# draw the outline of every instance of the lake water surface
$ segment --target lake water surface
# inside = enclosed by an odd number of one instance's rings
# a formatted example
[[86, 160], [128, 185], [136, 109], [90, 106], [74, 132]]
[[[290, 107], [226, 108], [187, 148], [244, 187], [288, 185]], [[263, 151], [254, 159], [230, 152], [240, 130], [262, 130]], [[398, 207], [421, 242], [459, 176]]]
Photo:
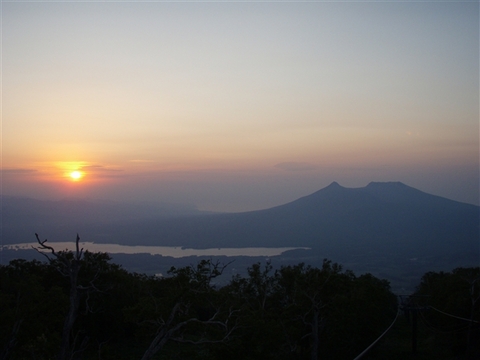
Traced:
[[[270, 248], [260, 247], [238, 248], [222, 248], [196, 249], [177, 247], [155, 246], [130, 246], [114, 244], [100, 244], [89, 242], [79, 242], [80, 247], [91, 252], [104, 252], [112, 254], [118, 253], [129, 254], [134, 254], [147, 253], [153, 255], [159, 255], [177, 258], [192, 256], [275, 256], [280, 255], [286, 251], [300, 249], [310, 249], [305, 247], [292, 247]], [[56, 251], [67, 250], [75, 251], [75, 243], [71, 242], [50, 242], [45, 245], [53, 247]], [[33, 247], [38, 247], [38, 243], [23, 243], [21, 244], [5, 245], [2, 249], [9, 250], [27, 250]]]

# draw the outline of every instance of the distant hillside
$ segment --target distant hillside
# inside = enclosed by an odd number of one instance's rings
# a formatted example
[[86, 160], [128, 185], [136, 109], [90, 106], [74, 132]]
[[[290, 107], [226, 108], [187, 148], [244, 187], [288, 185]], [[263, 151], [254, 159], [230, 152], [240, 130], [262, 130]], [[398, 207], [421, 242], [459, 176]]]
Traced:
[[117, 224], [127, 222], [132, 222], [149, 219], [165, 219], [175, 217], [190, 216], [202, 213], [192, 207], [175, 204], [162, 204], [144, 203], [130, 204], [117, 202], [74, 199], [67, 199], [56, 201], [50, 201], [27, 198], [6, 196], [0, 196], [0, 214], [2, 230], [0, 235], [4, 244], [9, 244], [35, 241], [34, 232], [49, 234], [53, 241], [64, 241], [75, 237], [76, 232], [92, 234], [89, 229], [97, 229], [108, 224]]
[[[45, 202], [28, 199], [2, 199], [2, 241], [4, 245], [36, 241], [33, 234], [37, 232], [52, 244], [57, 241], [74, 241], [77, 232], [83, 241], [136, 245], [179, 246], [191, 248], [250, 247], [307, 247], [311, 249], [289, 251], [271, 260], [278, 264], [291, 265], [302, 262], [320, 267], [324, 258], [331, 259], [358, 273], [370, 272], [377, 276], [389, 279], [399, 292], [413, 290], [422, 275], [428, 271], [449, 271], [458, 266], [478, 266], [480, 262], [480, 210], [478, 206], [461, 203], [425, 193], [398, 182], [372, 183], [362, 188], [345, 188], [334, 182], [326, 188], [292, 202], [265, 210], [228, 214], [206, 214], [188, 208], [154, 207], [77, 201]], [[135, 271], [155, 269], [154, 273], [167, 271], [173, 263], [178, 264], [180, 260], [154, 256], [129, 255], [125, 261], [126, 267], [135, 259], [142, 259]], [[247, 267], [254, 261], [265, 260], [258, 257], [254, 260], [236, 259], [236, 268]], [[183, 260], [194, 264], [196, 257]]]
[[[18, 242], [33, 241], [33, 232], [39, 232], [53, 241], [64, 241], [74, 237], [77, 231], [85, 241], [134, 245], [157, 245], [201, 248], [218, 247], [268, 247], [301, 246], [335, 253], [340, 252], [364, 253], [373, 250], [405, 253], [414, 256], [418, 254], [442, 254], [456, 252], [479, 253], [479, 230], [480, 215], [478, 206], [458, 202], [428, 194], [398, 182], [380, 183], [371, 183], [362, 188], [345, 188], [334, 182], [325, 188], [287, 204], [265, 210], [228, 214], [202, 214], [192, 210], [166, 214], [157, 209], [145, 215], [145, 208], [141, 211], [116, 205], [73, 202], [51, 203], [45, 202], [35, 204], [26, 200], [26, 204], [20, 206], [18, 201], [3, 200], [2, 211], [4, 230], [4, 244], [13, 243], [5, 236], [15, 236], [11, 232], [20, 226], [27, 227], [32, 234]], [[20, 218], [27, 223], [21, 224]]]
[[147, 220], [137, 223], [123, 224], [110, 229], [116, 240], [126, 244], [170, 245], [203, 248], [211, 247], [284, 246], [305, 246], [321, 249], [339, 249], [355, 251], [380, 248], [417, 253], [438, 250], [444, 251], [457, 250], [479, 252], [479, 207], [450, 200], [425, 193], [400, 183], [371, 183], [363, 188], [345, 188], [334, 182], [329, 186], [310, 195], [284, 205], [265, 210], [231, 214], [220, 214], [179, 219], [159, 220]]

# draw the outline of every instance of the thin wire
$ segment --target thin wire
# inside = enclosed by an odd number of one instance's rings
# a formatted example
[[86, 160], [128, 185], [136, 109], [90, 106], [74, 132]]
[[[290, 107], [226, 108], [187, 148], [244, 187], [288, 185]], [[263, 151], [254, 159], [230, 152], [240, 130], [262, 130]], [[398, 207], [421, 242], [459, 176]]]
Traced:
[[472, 319], [468, 319], [460, 317], [447, 313], [444, 312], [433, 307], [434, 306], [429, 306], [430, 308], [443, 314], [448, 316], [462, 320], [476, 323], [480, 323], [480, 322]]
[[423, 322], [427, 327], [428, 328], [433, 331], [444, 334], [449, 334], [465, 330], [469, 328], [469, 326], [465, 326], [457, 329], [447, 330], [440, 329], [435, 327], [435, 326], [428, 322], [422, 311], [419, 311], [421, 319]]
[[369, 346], [361, 353], [356, 357], [355, 356], [354, 360], [359, 360], [363, 356], [380, 340], [390, 329], [393, 326], [397, 319], [400, 312], [400, 307], [398, 307], [396, 316], [395, 318], [389, 327]]

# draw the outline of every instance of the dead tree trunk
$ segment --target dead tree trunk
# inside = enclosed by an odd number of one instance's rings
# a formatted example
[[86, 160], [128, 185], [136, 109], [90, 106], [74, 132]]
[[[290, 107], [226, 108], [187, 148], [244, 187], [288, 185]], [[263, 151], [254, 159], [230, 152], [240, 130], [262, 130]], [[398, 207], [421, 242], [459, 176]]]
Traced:
[[10, 354], [10, 352], [14, 347], [16, 343], [17, 336], [20, 328], [20, 326], [23, 321], [23, 319], [18, 319], [14, 324], [12, 331], [8, 340], [3, 350], [0, 354], [0, 359], [3, 360], [7, 360]]
[[80, 302], [79, 292], [77, 287], [78, 279], [78, 273], [80, 268], [80, 264], [74, 260], [72, 263], [72, 270], [70, 274], [69, 310], [64, 322], [62, 333], [62, 340], [59, 354], [58, 359], [62, 360], [70, 358], [71, 347], [70, 344], [70, 339], [73, 326], [78, 315], [78, 311]]
[[[232, 333], [236, 329], [236, 325], [229, 327], [228, 319], [236, 312], [231, 310], [226, 321], [219, 321], [215, 320], [217, 314], [215, 314], [208, 320], [203, 321], [196, 318], [191, 318], [174, 324], [174, 319], [181, 306], [181, 303], [177, 303], [172, 310], [168, 320], [162, 325], [157, 334], [144, 354], [141, 360], [149, 360], [159, 352], [166, 344], [170, 340], [181, 343], [187, 343], [196, 345], [203, 344], [225, 343], [229, 340]], [[214, 326], [223, 329], [223, 335], [220, 339], [215, 339], [202, 338], [195, 341], [186, 339], [179, 333], [190, 323], [194, 323], [194, 322], [208, 326]]]
[[[236, 311], [231, 309], [225, 315], [225, 320], [218, 320], [220, 311], [219, 307], [215, 313], [206, 320], [200, 319], [195, 316], [185, 318], [184, 316], [190, 307], [189, 300], [179, 298], [171, 310], [166, 321], [162, 318], [156, 321], [157, 329], [156, 335], [143, 355], [142, 360], [150, 360], [166, 345], [168, 341], [173, 341], [183, 343], [188, 343], [196, 345], [210, 343], [224, 343], [228, 341], [232, 332], [236, 329], [236, 325], [229, 323]], [[198, 297], [208, 289], [211, 289], [210, 281], [214, 278], [222, 274], [227, 265], [220, 265], [218, 262], [213, 264], [209, 261], [203, 261], [198, 264], [197, 268], [189, 267], [185, 269], [175, 270], [171, 272], [176, 275], [183, 274], [185, 270], [190, 277], [190, 280], [200, 285], [200, 289], [194, 291], [189, 287], [193, 286], [190, 282], [185, 290], [186, 293], [191, 292], [190, 296]], [[215, 327], [222, 330], [222, 337], [214, 339], [210, 339], [205, 336], [195, 341], [184, 338], [182, 333], [188, 325], [194, 323], [200, 324], [206, 327]], [[178, 319], [178, 314], [182, 314], [183, 320]]]
[[[78, 233], [76, 239], [76, 250], [73, 254], [73, 257], [68, 256], [68, 252], [57, 252], [51, 247], [46, 245], [47, 239], [41, 241], [37, 233], [35, 234], [40, 248], [33, 248], [45, 256], [52, 265], [64, 276], [68, 278], [70, 283], [69, 300], [69, 309], [63, 325], [60, 350], [57, 359], [62, 360], [70, 359], [72, 351], [70, 342], [73, 326], [77, 317], [80, 303], [80, 297], [78, 285], [78, 275], [81, 267], [81, 263], [83, 252], [83, 248], [79, 249], [79, 238]], [[50, 254], [46, 254], [40, 250], [46, 250], [50, 251]]]

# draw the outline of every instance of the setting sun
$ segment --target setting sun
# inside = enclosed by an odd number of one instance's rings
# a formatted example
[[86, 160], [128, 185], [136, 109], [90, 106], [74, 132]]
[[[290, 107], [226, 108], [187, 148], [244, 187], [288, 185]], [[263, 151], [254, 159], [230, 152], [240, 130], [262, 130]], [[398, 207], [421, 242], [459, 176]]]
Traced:
[[79, 171], [73, 171], [69, 174], [71, 178], [72, 179], [76, 181], [79, 180], [83, 177], [83, 173]]

